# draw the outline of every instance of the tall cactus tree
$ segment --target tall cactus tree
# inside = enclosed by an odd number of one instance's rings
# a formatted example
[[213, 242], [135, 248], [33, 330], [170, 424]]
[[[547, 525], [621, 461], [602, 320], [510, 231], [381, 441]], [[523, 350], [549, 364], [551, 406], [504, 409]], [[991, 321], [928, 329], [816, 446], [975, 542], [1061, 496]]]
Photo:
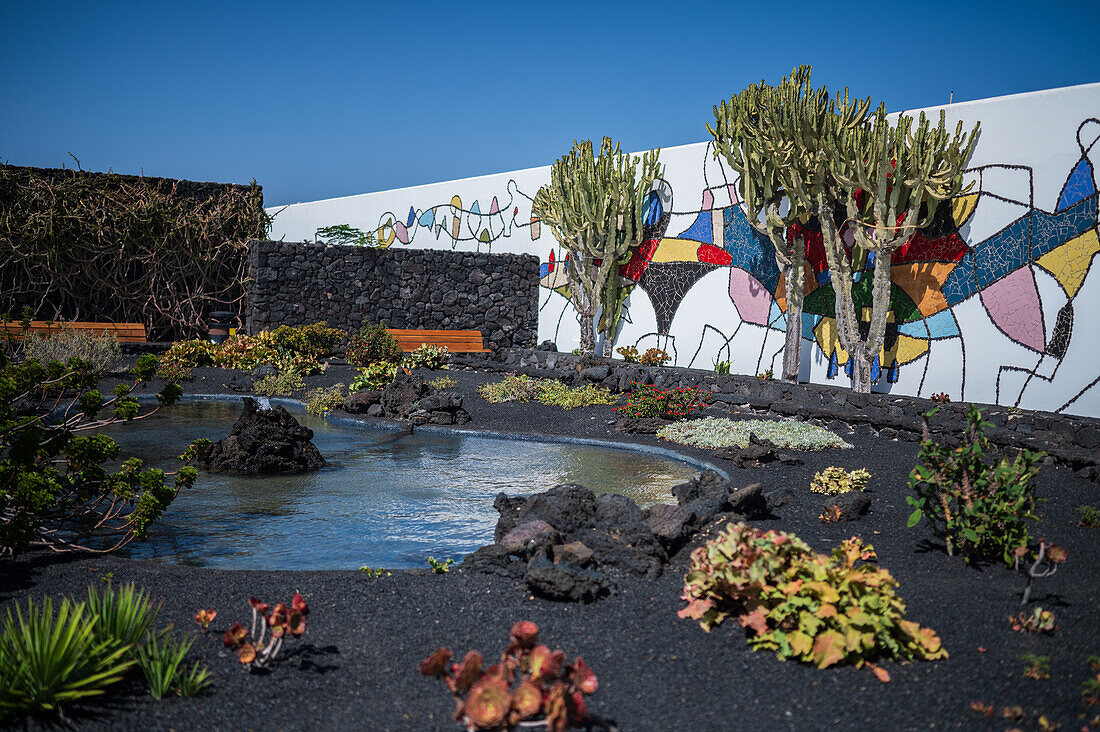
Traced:
[[[941, 110], [938, 124], [934, 126], [922, 111], [918, 120], [903, 114], [892, 124], [881, 105], [869, 122], [846, 126], [839, 117], [832, 120], [832, 130], [825, 138], [829, 169], [828, 184], [819, 192], [820, 206], [837, 205], [847, 216], [839, 226], [833, 216], [821, 216], [824, 245], [834, 288], [838, 339], [852, 361], [853, 388], [858, 392], [870, 392], [873, 360], [883, 350], [891, 293], [892, 254], [932, 221], [939, 203], [969, 190], [970, 186], [963, 186], [963, 172], [970, 159], [980, 133], [979, 123], [967, 134], [960, 120], [952, 134], [946, 126], [945, 112]], [[872, 305], [868, 326], [862, 334], [852, 295], [852, 261], [863, 261], [873, 256]], [[847, 227], [854, 237], [850, 258], [847, 254], [843, 234]]]
[[722, 156], [739, 177], [739, 191], [749, 223], [772, 242], [776, 264], [784, 278], [787, 308], [782, 380], [797, 384], [800, 367], [801, 333], [805, 270], [805, 244], [801, 227], [823, 211], [818, 193], [824, 186], [829, 167], [823, 139], [837, 120], [850, 127], [864, 122], [870, 101], [854, 104], [845, 103], [839, 114], [826, 89], [814, 90], [811, 85], [811, 66], [800, 66], [773, 88], [762, 81], [714, 108], [715, 126], [706, 125], [715, 142], [714, 157]]
[[581, 351], [589, 354], [595, 350], [597, 331], [596, 314], [602, 308], [597, 330], [604, 336], [604, 354], [609, 355], [617, 328], [624, 296], [624, 286], [618, 269], [640, 243], [645, 210], [644, 203], [655, 179], [660, 176], [659, 149], [651, 150], [640, 158], [622, 153], [619, 144], [604, 136], [597, 158], [590, 140], [575, 142], [570, 152], [552, 165], [549, 184], [538, 189], [531, 212], [549, 226], [559, 244], [569, 252], [567, 268], [571, 298], [581, 327]]

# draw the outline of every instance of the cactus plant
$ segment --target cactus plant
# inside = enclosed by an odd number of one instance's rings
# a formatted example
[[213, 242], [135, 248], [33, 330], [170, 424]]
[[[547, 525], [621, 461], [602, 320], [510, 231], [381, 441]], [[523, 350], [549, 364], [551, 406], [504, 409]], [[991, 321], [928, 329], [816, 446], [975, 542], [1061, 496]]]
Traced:
[[[845, 218], [841, 226], [832, 215], [819, 216], [827, 260], [834, 285], [837, 331], [840, 344], [853, 360], [852, 377], [855, 391], [870, 392], [872, 363], [883, 347], [891, 298], [891, 269], [893, 252], [910, 240], [912, 236], [932, 222], [939, 203], [966, 192], [972, 184], [963, 185], [963, 172], [970, 159], [980, 133], [979, 123], [967, 134], [960, 120], [952, 134], [948, 129], [943, 109], [935, 126], [922, 112], [917, 119], [903, 113], [891, 123], [882, 104], [868, 121], [850, 126], [844, 124], [844, 109], [849, 106], [846, 89], [843, 102], [837, 99], [838, 114], [831, 120], [821, 153], [828, 162], [829, 184], [818, 191], [821, 212], [842, 208]], [[854, 262], [868, 262], [873, 256], [872, 303], [869, 325], [862, 329], [852, 295]], [[845, 241], [846, 230], [855, 238], [851, 247]]]
[[[813, 141], [819, 139], [826, 117], [834, 111], [826, 90], [813, 90], [810, 84], [811, 66], [800, 66], [773, 88], [762, 80], [714, 108], [715, 126], [707, 128], [714, 140], [713, 157], [722, 156], [733, 170], [739, 174], [738, 189], [748, 222], [771, 242], [776, 263], [784, 279], [787, 313], [782, 380], [797, 384], [799, 374], [806, 249], [801, 227], [817, 212], [816, 190], [824, 185], [824, 161]], [[857, 124], [866, 116], [869, 102], [846, 110], [846, 123]]]
[[[620, 275], [619, 267], [640, 243], [645, 209], [644, 202], [654, 182], [661, 174], [658, 149], [651, 150], [640, 158], [622, 153], [619, 144], [604, 136], [598, 157], [594, 155], [591, 140], [575, 141], [571, 151], [552, 165], [549, 184], [540, 188], [533, 201], [532, 213], [549, 226], [559, 244], [568, 251], [569, 292], [581, 326], [581, 352], [594, 352], [597, 332], [604, 335], [604, 355], [610, 354], [625, 298], [634, 283]], [[596, 321], [597, 310], [601, 310], [598, 325]]]

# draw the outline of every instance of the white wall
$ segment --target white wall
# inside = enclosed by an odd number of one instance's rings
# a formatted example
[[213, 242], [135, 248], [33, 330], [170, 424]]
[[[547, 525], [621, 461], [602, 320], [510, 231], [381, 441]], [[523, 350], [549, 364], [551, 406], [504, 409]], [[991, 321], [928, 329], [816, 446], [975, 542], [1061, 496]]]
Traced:
[[[1090, 267], [1097, 250], [1097, 200], [1094, 165], [1100, 162], [1100, 83], [945, 106], [949, 122], [981, 123], [982, 132], [969, 175], [976, 182], [972, 198], [956, 202], [959, 244], [940, 238], [932, 252], [895, 265], [895, 285], [911, 295], [917, 309], [900, 317], [898, 345], [884, 359], [900, 361], [895, 383], [889, 383], [885, 369], [875, 389], [924, 396], [946, 391], [953, 399], [1100, 416], [1100, 331], [1091, 320], [1100, 309], [1100, 283]], [[715, 360], [730, 360], [735, 374], [780, 368], [783, 323], [758, 240], [715, 222], [736, 220], [729, 184], [736, 180], [723, 163], [712, 159], [709, 142], [662, 149], [665, 172], [661, 200], [671, 218], [627, 308], [627, 318], [616, 344], [665, 347], [678, 364], [709, 368]], [[288, 241], [312, 240], [317, 227], [339, 224], [378, 231], [391, 245], [536, 254], [549, 270], [550, 256], [561, 259], [550, 230], [531, 223], [531, 197], [548, 178], [549, 166], [507, 173], [267, 209], [275, 216], [271, 237]], [[555, 340], [560, 350], [569, 351], [579, 343], [579, 327], [569, 302], [553, 290], [562, 270], [545, 274], [540, 302], [539, 338]], [[828, 374], [833, 344], [820, 314], [807, 313], [804, 320], [803, 378], [812, 382], [847, 384], [842, 359], [832, 380]], [[732, 255], [733, 265], [712, 262]], [[1071, 330], [1064, 328], [1071, 312], [1074, 317]], [[1063, 327], [1055, 334], [1060, 311]]]

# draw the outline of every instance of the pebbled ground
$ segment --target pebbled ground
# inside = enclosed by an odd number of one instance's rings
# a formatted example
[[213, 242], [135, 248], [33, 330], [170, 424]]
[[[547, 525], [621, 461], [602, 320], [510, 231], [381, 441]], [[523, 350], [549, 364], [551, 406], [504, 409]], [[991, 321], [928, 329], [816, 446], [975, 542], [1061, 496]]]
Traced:
[[[925, 525], [907, 530], [906, 475], [915, 463], [917, 444], [844, 434], [855, 450], [799, 454], [806, 464], [741, 470], [703, 450], [681, 449], [684, 454], [714, 462], [730, 474], [736, 486], [760, 481], [766, 490], [787, 486], [797, 489], [796, 498], [761, 525], [794, 532], [822, 552], [855, 533], [873, 544], [883, 565], [898, 578], [909, 618], [938, 631], [951, 657], [940, 662], [884, 663], [893, 680], [883, 685], [869, 671], [846, 668], [819, 670], [749, 650], [741, 630], [730, 622], [707, 634], [696, 623], [676, 618], [689, 549], [680, 552], [660, 579], [626, 581], [619, 594], [589, 605], [559, 604], [529, 597], [519, 582], [454, 570], [444, 575], [414, 569], [375, 579], [358, 572], [219, 571], [102, 557], [76, 559], [37, 554], [0, 564], [0, 612], [27, 596], [82, 594], [88, 583], [134, 581], [165, 602], [159, 620], [196, 637], [192, 655], [210, 665], [215, 687], [200, 698], [154, 701], [135, 686], [72, 714], [79, 729], [289, 729], [454, 730], [453, 704], [441, 681], [420, 676], [416, 665], [442, 644], [457, 654], [476, 648], [489, 658], [503, 650], [510, 625], [523, 618], [538, 623], [544, 643], [584, 657], [598, 675], [600, 688], [590, 700], [592, 710], [618, 721], [621, 730], [842, 729], [1037, 729], [1040, 714], [1076, 731], [1100, 712], [1081, 703], [1081, 683], [1091, 675], [1085, 658], [1100, 654], [1100, 530], [1077, 527], [1077, 506], [1100, 506], [1100, 488], [1058, 465], [1044, 466], [1038, 480], [1041, 520], [1033, 530], [1068, 548], [1070, 561], [1054, 576], [1037, 582], [1032, 604], [1055, 611], [1059, 629], [1049, 637], [1012, 632], [1007, 618], [1018, 611], [1024, 577], [998, 565], [971, 567], [947, 554]], [[452, 371], [476, 428], [550, 434], [571, 434], [669, 446], [653, 437], [613, 434], [610, 406], [565, 411], [537, 404], [488, 404], [475, 395], [476, 384], [499, 376]], [[222, 646], [220, 636], [231, 622], [248, 620], [248, 596], [287, 600], [299, 590], [313, 608], [307, 632], [267, 674], [248, 674]], [[872, 512], [857, 523], [821, 524], [821, 497], [807, 490], [812, 474], [829, 464], [871, 471]], [[197, 368], [188, 393], [224, 391], [226, 372]], [[1023, 676], [1025, 652], [1051, 656], [1052, 679], [1038, 682]], [[219, 611], [210, 633], [203, 636], [190, 616], [200, 607]], [[332, 367], [308, 386], [350, 381], [350, 369]], [[1023, 721], [1001, 719], [1001, 708], [1018, 705], [1025, 710]], [[969, 709], [974, 700], [995, 706], [991, 719]], [[48, 720], [17, 720], [18, 727], [56, 726]]]

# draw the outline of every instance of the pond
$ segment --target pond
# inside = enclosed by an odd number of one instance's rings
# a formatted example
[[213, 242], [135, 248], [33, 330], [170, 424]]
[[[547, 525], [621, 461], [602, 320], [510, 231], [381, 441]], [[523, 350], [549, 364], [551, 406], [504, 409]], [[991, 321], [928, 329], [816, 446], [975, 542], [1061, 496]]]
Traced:
[[[615, 492], [627, 495], [643, 506], [672, 500], [670, 488], [700, 471], [697, 465], [646, 452], [589, 445], [501, 438], [450, 432], [394, 433], [341, 420], [312, 417], [294, 402], [280, 402], [302, 423], [315, 430], [314, 442], [330, 465], [315, 473], [287, 476], [250, 477], [202, 472], [193, 489], [180, 494], [143, 542], [131, 544], [124, 552], [134, 558], [227, 569], [293, 570], [426, 567], [428, 556], [457, 560], [491, 541], [498, 514], [492, 506], [496, 493], [532, 494], [565, 482], [581, 483], [597, 493]], [[180, 464], [176, 456], [196, 437], [224, 438], [242, 411], [242, 403], [192, 398], [136, 424], [104, 430], [120, 442], [123, 456], [140, 456], [147, 465], [172, 470]]]

